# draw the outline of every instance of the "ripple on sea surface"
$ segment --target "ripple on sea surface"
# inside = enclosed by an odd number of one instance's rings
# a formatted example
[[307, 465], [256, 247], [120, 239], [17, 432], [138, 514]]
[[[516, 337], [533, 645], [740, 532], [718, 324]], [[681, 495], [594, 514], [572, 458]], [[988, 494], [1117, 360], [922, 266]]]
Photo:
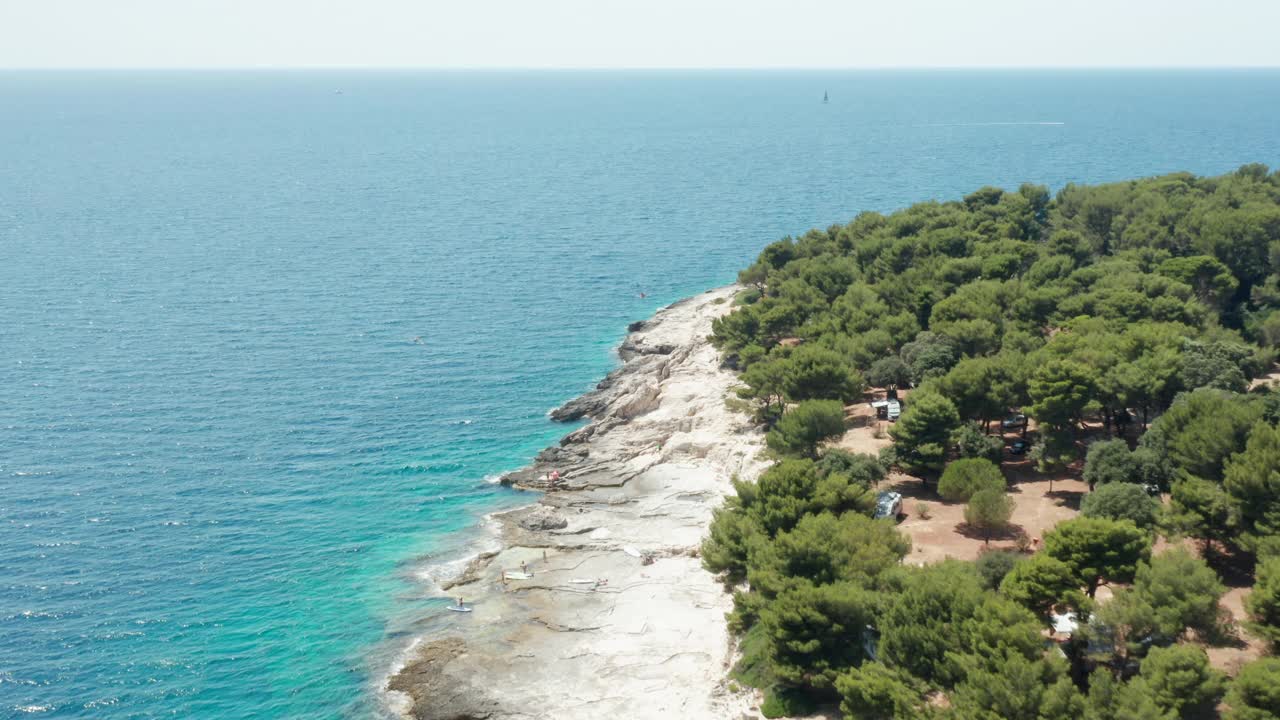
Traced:
[[[434, 602], [416, 576], [423, 558], [464, 557], [482, 514], [526, 499], [483, 479], [518, 467], [560, 433], [544, 411], [595, 384], [625, 326], [667, 302], [727, 280], [767, 241], [876, 209], [934, 196], [954, 197], [986, 183], [1094, 181], [1181, 168], [1213, 174], [1247, 161], [1280, 162], [1280, 142], [1270, 121], [1280, 103], [1275, 75], [1159, 76], [852, 74], [251, 74], [31, 75], [1, 74], [0, 137], [9, 138], [0, 172], [0, 459], [0, 657], [0, 712], [120, 718], [367, 717], [377, 710], [370, 692]], [[997, 122], [1049, 117], [1064, 126], [919, 128], [920, 122]], [[839, 102], [816, 105], [825, 86]]]

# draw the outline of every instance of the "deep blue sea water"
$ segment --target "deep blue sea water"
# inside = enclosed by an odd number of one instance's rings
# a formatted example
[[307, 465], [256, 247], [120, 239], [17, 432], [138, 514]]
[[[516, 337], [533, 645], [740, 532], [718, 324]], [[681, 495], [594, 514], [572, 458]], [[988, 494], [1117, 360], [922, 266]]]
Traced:
[[371, 718], [382, 712], [377, 686], [391, 662], [441, 608], [418, 575], [475, 539], [481, 514], [523, 501], [484, 478], [520, 465], [566, 429], [545, 419], [547, 409], [589, 387], [611, 364], [625, 325], [682, 296], [728, 281], [767, 241], [929, 197], [951, 199], [985, 184], [1096, 182], [1184, 169], [1210, 175], [1253, 161], [1280, 164], [1280, 72], [1207, 72], [205, 73], [0, 73], [0, 717]]

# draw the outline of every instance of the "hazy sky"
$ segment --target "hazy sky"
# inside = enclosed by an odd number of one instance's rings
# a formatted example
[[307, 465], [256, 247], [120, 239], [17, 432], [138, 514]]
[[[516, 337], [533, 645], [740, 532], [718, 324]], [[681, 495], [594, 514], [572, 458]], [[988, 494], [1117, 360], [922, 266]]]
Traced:
[[0, 67], [884, 67], [923, 66], [1280, 66], [1280, 0], [862, 0], [0, 0]]

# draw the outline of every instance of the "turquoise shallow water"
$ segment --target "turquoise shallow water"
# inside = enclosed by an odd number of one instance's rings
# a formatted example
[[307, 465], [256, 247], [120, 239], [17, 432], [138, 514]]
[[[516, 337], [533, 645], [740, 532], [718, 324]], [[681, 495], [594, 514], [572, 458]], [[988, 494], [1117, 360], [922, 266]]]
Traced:
[[589, 387], [611, 364], [625, 325], [682, 296], [725, 282], [768, 241], [870, 210], [967, 192], [983, 184], [1094, 182], [1181, 169], [1215, 174], [1252, 160], [1280, 164], [1280, 72], [1011, 73], [315, 73], [0, 73], [0, 632], [0, 716], [123, 718], [372, 718], [381, 713], [376, 683], [408, 639], [431, 623], [440, 601], [424, 599], [418, 572], [433, 559], [454, 557], [474, 537], [481, 514], [523, 500], [483, 479], [519, 465], [565, 430], [546, 421], [545, 410]]

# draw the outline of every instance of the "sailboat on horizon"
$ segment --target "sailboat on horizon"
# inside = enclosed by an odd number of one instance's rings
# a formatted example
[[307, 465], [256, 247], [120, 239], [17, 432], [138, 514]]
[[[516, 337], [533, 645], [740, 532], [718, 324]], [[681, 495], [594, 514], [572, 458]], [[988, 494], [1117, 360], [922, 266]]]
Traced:
[[828, 92], [824, 90], [823, 104], [828, 104], [829, 100]]

